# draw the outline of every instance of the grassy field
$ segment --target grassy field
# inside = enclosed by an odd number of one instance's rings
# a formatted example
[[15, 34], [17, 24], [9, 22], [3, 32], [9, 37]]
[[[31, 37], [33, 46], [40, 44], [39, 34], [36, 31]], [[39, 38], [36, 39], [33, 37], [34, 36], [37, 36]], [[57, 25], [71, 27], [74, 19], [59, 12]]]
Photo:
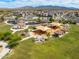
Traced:
[[70, 28], [69, 34], [68, 34], [61, 38], [48, 38], [50, 39], [43, 44], [34, 44], [34, 42], [30, 39], [25, 41], [21, 43], [16, 47], [13, 49], [13, 53], [8, 55], [5, 57], [3, 58], [6, 59], [79, 59], [79, 26], [75, 25], [71, 25], [71, 30]]
[[11, 32], [10, 29], [11, 26], [7, 25], [3, 23], [0, 23], [0, 32], [4, 32], [2, 33], [7, 32]]

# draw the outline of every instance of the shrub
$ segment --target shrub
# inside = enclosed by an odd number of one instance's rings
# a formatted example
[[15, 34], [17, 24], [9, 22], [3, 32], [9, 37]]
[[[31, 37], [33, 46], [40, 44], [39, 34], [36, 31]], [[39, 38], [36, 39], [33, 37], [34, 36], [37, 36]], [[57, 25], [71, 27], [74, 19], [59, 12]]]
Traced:
[[6, 41], [10, 40], [11, 33], [10, 32], [6, 32], [5, 34], [4, 32], [4, 36], [3, 40]]
[[4, 40], [5, 41], [9, 40], [10, 38], [11, 33], [10, 32], [6, 32], [4, 33], [0, 33], [0, 40]]
[[4, 34], [2, 33], [0, 33], [0, 39], [1, 41], [4, 37]]
[[64, 18], [61, 22], [64, 24], [68, 23], [71, 24], [76, 24], [76, 22], [72, 20], [64, 20]]
[[8, 43], [10, 48], [12, 48], [16, 46], [19, 42], [21, 39], [21, 37], [12, 35], [10, 38], [11, 38], [11, 41], [10, 39]]
[[52, 16], [49, 20], [50, 24], [51, 23], [55, 20], [53, 18], [52, 20]]
[[31, 30], [36, 29], [35, 26], [29, 26], [28, 30], [29, 29], [33, 29]]

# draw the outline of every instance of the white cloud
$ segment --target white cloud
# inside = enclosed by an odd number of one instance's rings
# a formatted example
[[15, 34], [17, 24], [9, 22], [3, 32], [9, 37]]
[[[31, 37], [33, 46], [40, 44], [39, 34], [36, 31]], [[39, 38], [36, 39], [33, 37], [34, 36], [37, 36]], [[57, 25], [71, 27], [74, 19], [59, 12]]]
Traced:
[[11, 8], [25, 6], [36, 6], [43, 5], [47, 5], [60, 6], [73, 7], [79, 8], [79, 0], [16, 0], [8, 2], [2, 1], [4, 2], [0, 1], [0, 5], [1, 9], [3, 7], [11, 7]]

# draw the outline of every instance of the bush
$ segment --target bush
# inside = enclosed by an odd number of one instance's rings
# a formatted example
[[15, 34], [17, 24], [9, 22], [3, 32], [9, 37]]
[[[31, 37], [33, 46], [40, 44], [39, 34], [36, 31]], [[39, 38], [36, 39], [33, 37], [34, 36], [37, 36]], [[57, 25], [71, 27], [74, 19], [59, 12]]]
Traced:
[[4, 36], [3, 40], [6, 41], [10, 40], [11, 33], [10, 32], [6, 32], [5, 34], [4, 32]]
[[12, 48], [16, 46], [19, 42], [21, 39], [21, 37], [12, 35], [10, 38], [12, 39], [8, 41], [9, 47]]
[[0, 33], [0, 40], [4, 40], [5, 41], [9, 40], [10, 38], [11, 33], [10, 32], [6, 32], [4, 33]]
[[20, 39], [22, 38], [16, 35], [11, 35], [11, 33], [10, 32], [6, 32], [4, 33], [0, 33], [0, 40], [2, 40], [7, 41], [9, 45], [11, 48], [17, 45], [18, 43], [18, 41], [22, 40]]
[[39, 18], [35, 21], [37, 22], [41, 22], [41, 19]]
[[28, 29], [23, 30], [26, 32], [28, 32]]
[[33, 29], [31, 30], [36, 29], [35, 26], [29, 26], [28, 30], [29, 29]]
[[0, 39], [1, 41], [4, 37], [4, 34], [2, 33], [0, 33]]
[[52, 16], [49, 20], [50, 24], [51, 23], [55, 20], [53, 18], [52, 20]]
[[76, 22], [72, 20], [62, 20], [61, 22], [64, 24], [68, 23], [71, 24], [76, 24]]

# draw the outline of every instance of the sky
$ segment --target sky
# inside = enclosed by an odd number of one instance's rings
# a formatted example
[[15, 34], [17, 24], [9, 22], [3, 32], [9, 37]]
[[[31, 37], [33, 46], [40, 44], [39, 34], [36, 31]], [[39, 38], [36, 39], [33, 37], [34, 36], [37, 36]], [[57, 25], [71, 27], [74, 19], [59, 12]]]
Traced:
[[35, 6], [33, 7], [38, 6], [45, 5], [43, 6], [47, 5], [46, 6], [48, 5], [57, 6], [70, 7], [79, 8], [79, 0], [0, 0], [0, 8], [14, 8], [26, 6]]

